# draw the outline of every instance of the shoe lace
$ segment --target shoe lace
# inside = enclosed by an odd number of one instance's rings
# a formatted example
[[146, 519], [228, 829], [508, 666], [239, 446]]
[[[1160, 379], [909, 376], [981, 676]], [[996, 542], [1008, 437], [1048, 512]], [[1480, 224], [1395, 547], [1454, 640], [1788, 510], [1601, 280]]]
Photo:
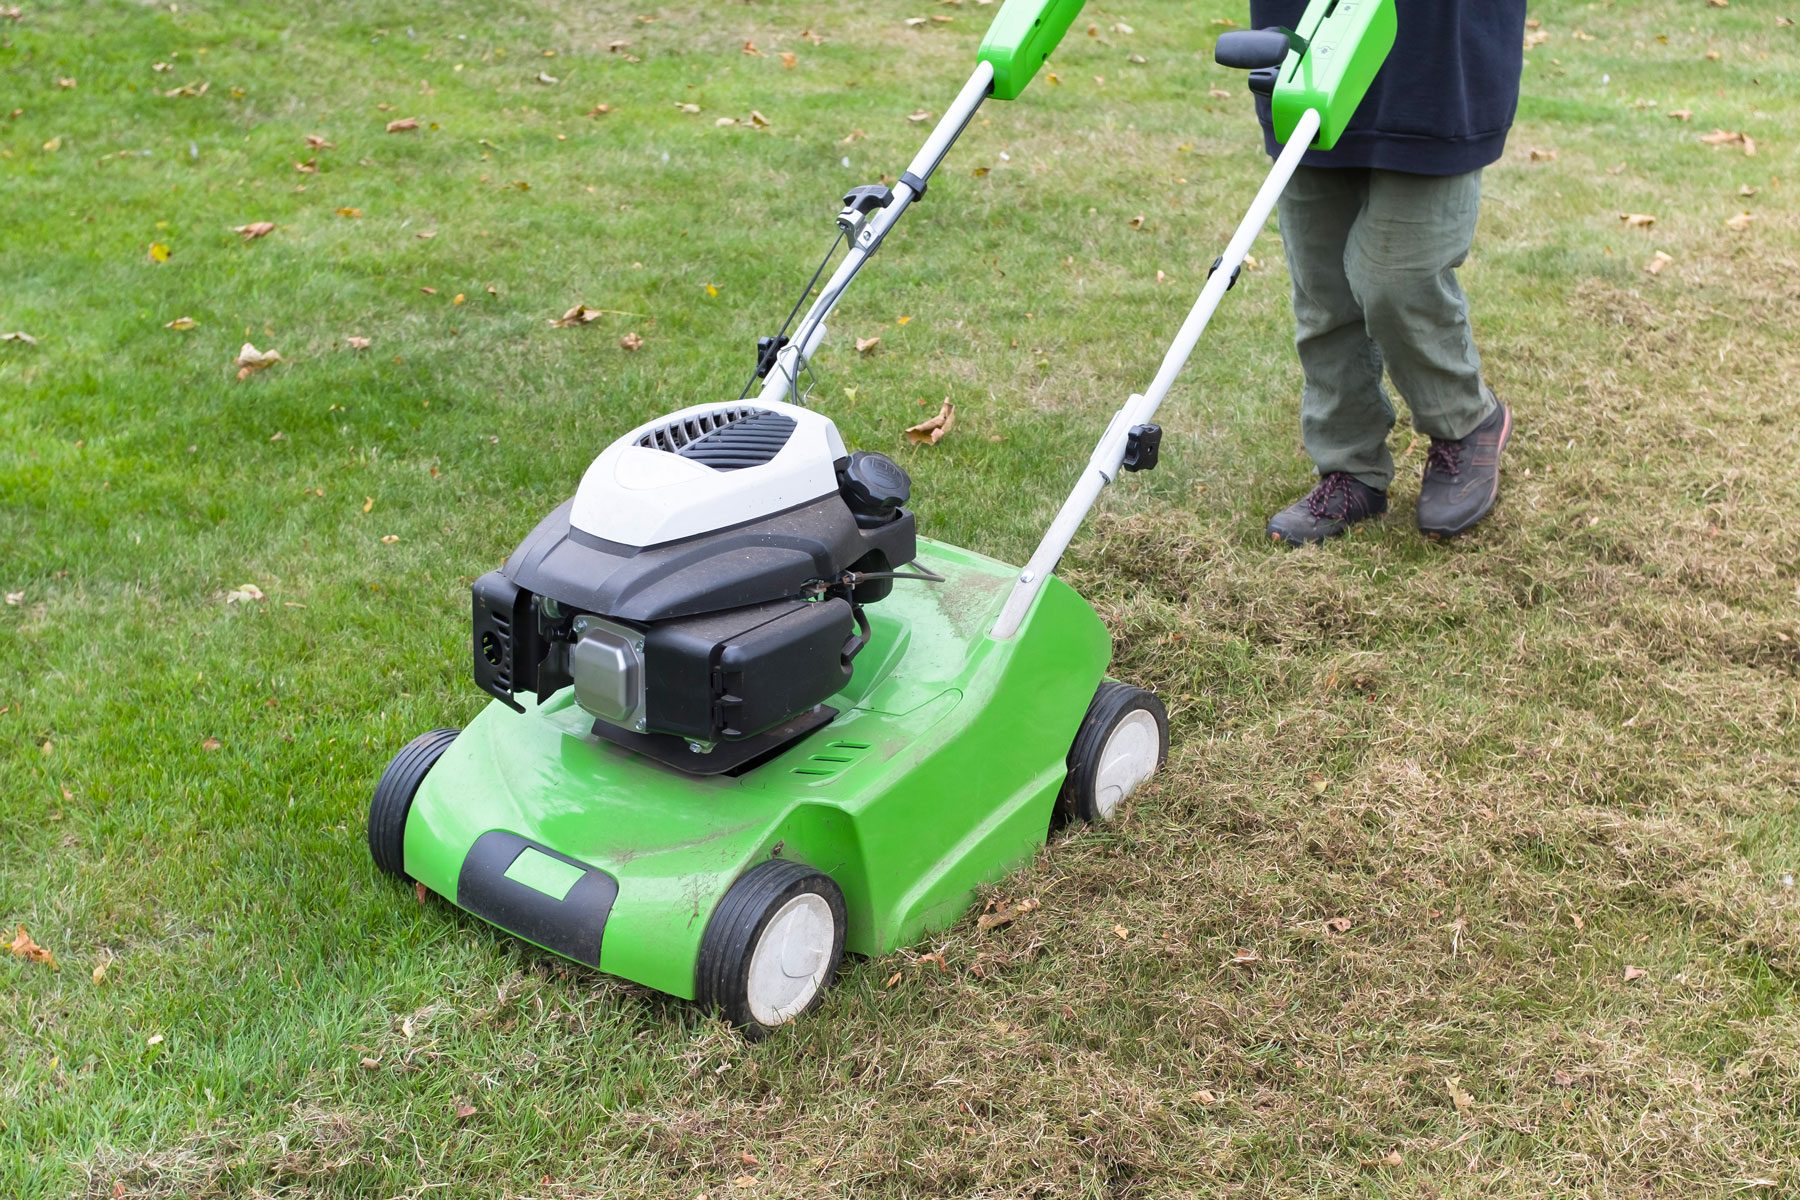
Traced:
[[1308, 511], [1317, 520], [1343, 520], [1346, 516], [1355, 493], [1351, 486], [1352, 478], [1348, 473], [1334, 472], [1324, 476], [1305, 500]]
[[1427, 473], [1435, 473], [1440, 475], [1453, 477], [1460, 474], [1463, 443], [1454, 441], [1433, 440], [1427, 455], [1426, 468]]

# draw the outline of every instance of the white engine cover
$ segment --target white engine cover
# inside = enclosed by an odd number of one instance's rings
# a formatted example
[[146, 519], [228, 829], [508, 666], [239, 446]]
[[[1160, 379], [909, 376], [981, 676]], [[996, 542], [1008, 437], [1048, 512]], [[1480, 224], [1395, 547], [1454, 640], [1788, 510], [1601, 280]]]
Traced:
[[[652, 547], [737, 525], [831, 495], [838, 490], [836, 463], [848, 454], [833, 421], [811, 410], [780, 402], [746, 401], [696, 405], [655, 419], [622, 436], [603, 451], [586, 472], [574, 497], [570, 525], [586, 534], [631, 547]], [[791, 418], [796, 424], [785, 445], [765, 464], [723, 471], [668, 450], [640, 445], [641, 439], [674, 425], [735, 410], [766, 410]]]

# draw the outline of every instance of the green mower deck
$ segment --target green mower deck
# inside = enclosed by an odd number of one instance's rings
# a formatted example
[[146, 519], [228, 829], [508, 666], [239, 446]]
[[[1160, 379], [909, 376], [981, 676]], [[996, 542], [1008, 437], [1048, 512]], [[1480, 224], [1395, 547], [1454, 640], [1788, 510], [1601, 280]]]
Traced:
[[864, 955], [884, 954], [960, 917], [977, 887], [1027, 862], [1046, 837], [1072, 742], [1110, 660], [1110, 636], [1095, 612], [1060, 579], [1046, 587], [1018, 636], [998, 642], [987, 633], [1019, 570], [963, 549], [921, 539], [918, 564], [946, 577], [944, 584], [904, 583], [871, 614], [875, 634], [848, 689], [827, 701], [840, 715], [776, 756], [736, 777], [684, 775], [601, 739], [567, 690], [520, 714], [495, 701], [455, 738], [420, 784], [404, 825], [404, 870], [425, 887], [521, 937], [600, 970], [686, 999], [696, 997], [696, 960], [709, 917], [729, 886], [751, 867], [773, 857], [804, 863], [830, 876], [845, 894], [845, 949]]

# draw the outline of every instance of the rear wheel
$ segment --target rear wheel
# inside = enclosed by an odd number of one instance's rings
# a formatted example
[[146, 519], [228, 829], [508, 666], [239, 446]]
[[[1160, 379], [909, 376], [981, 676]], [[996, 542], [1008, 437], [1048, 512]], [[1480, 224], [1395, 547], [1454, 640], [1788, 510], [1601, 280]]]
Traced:
[[732, 885], [713, 913], [703, 937], [697, 969], [697, 998], [702, 1005], [716, 1009], [751, 1038], [761, 1037], [816, 1007], [841, 963], [846, 921], [843, 893], [829, 876], [801, 863], [771, 859], [749, 870]]
[[1068, 757], [1068, 772], [1056, 806], [1063, 819], [1099, 823], [1112, 819], [1122, 802], [1166, 760], [1169, 741], [1167, 712], [1156, 695], [1131, 685], [1110, 681], [1103, 683], [1091, 703]]
[[376, 786], [370, 805], [367, 827], [368, 846], [375, 864], [384, 872], [402, 880], [409, 880], [404, 870], [404, 832], [407, 815], [418, 788], [426, 775], [460, 732], [456, 729], [438, 729], [419, 736], [405, 746], [388, 764]]

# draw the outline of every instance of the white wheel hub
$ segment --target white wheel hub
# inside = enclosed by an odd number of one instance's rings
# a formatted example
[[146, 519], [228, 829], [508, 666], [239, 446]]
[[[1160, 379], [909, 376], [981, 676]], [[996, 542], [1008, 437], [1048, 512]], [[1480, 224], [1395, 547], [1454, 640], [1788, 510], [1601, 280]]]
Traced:
[[759, 1023], [768, 1027], [783, 1024], [804, 1010], [824, 984], [837, 931], [831, 907], [822, 896], [806, 892], [784, 903], [765, 926], [752, 953], [747, 980], [747, 1000], [751, 1016]]
[[1110, 819], [1119, 805], [1140, 784], [1154, 773], [1159, 765], [1161, 737], [1160, 727], [1152, 713], [1140, 708], [1126, 713], [1113, 728], [1102, 746], [1094, 776], [1094, 797], [1096, 810], [1102, 820]]

